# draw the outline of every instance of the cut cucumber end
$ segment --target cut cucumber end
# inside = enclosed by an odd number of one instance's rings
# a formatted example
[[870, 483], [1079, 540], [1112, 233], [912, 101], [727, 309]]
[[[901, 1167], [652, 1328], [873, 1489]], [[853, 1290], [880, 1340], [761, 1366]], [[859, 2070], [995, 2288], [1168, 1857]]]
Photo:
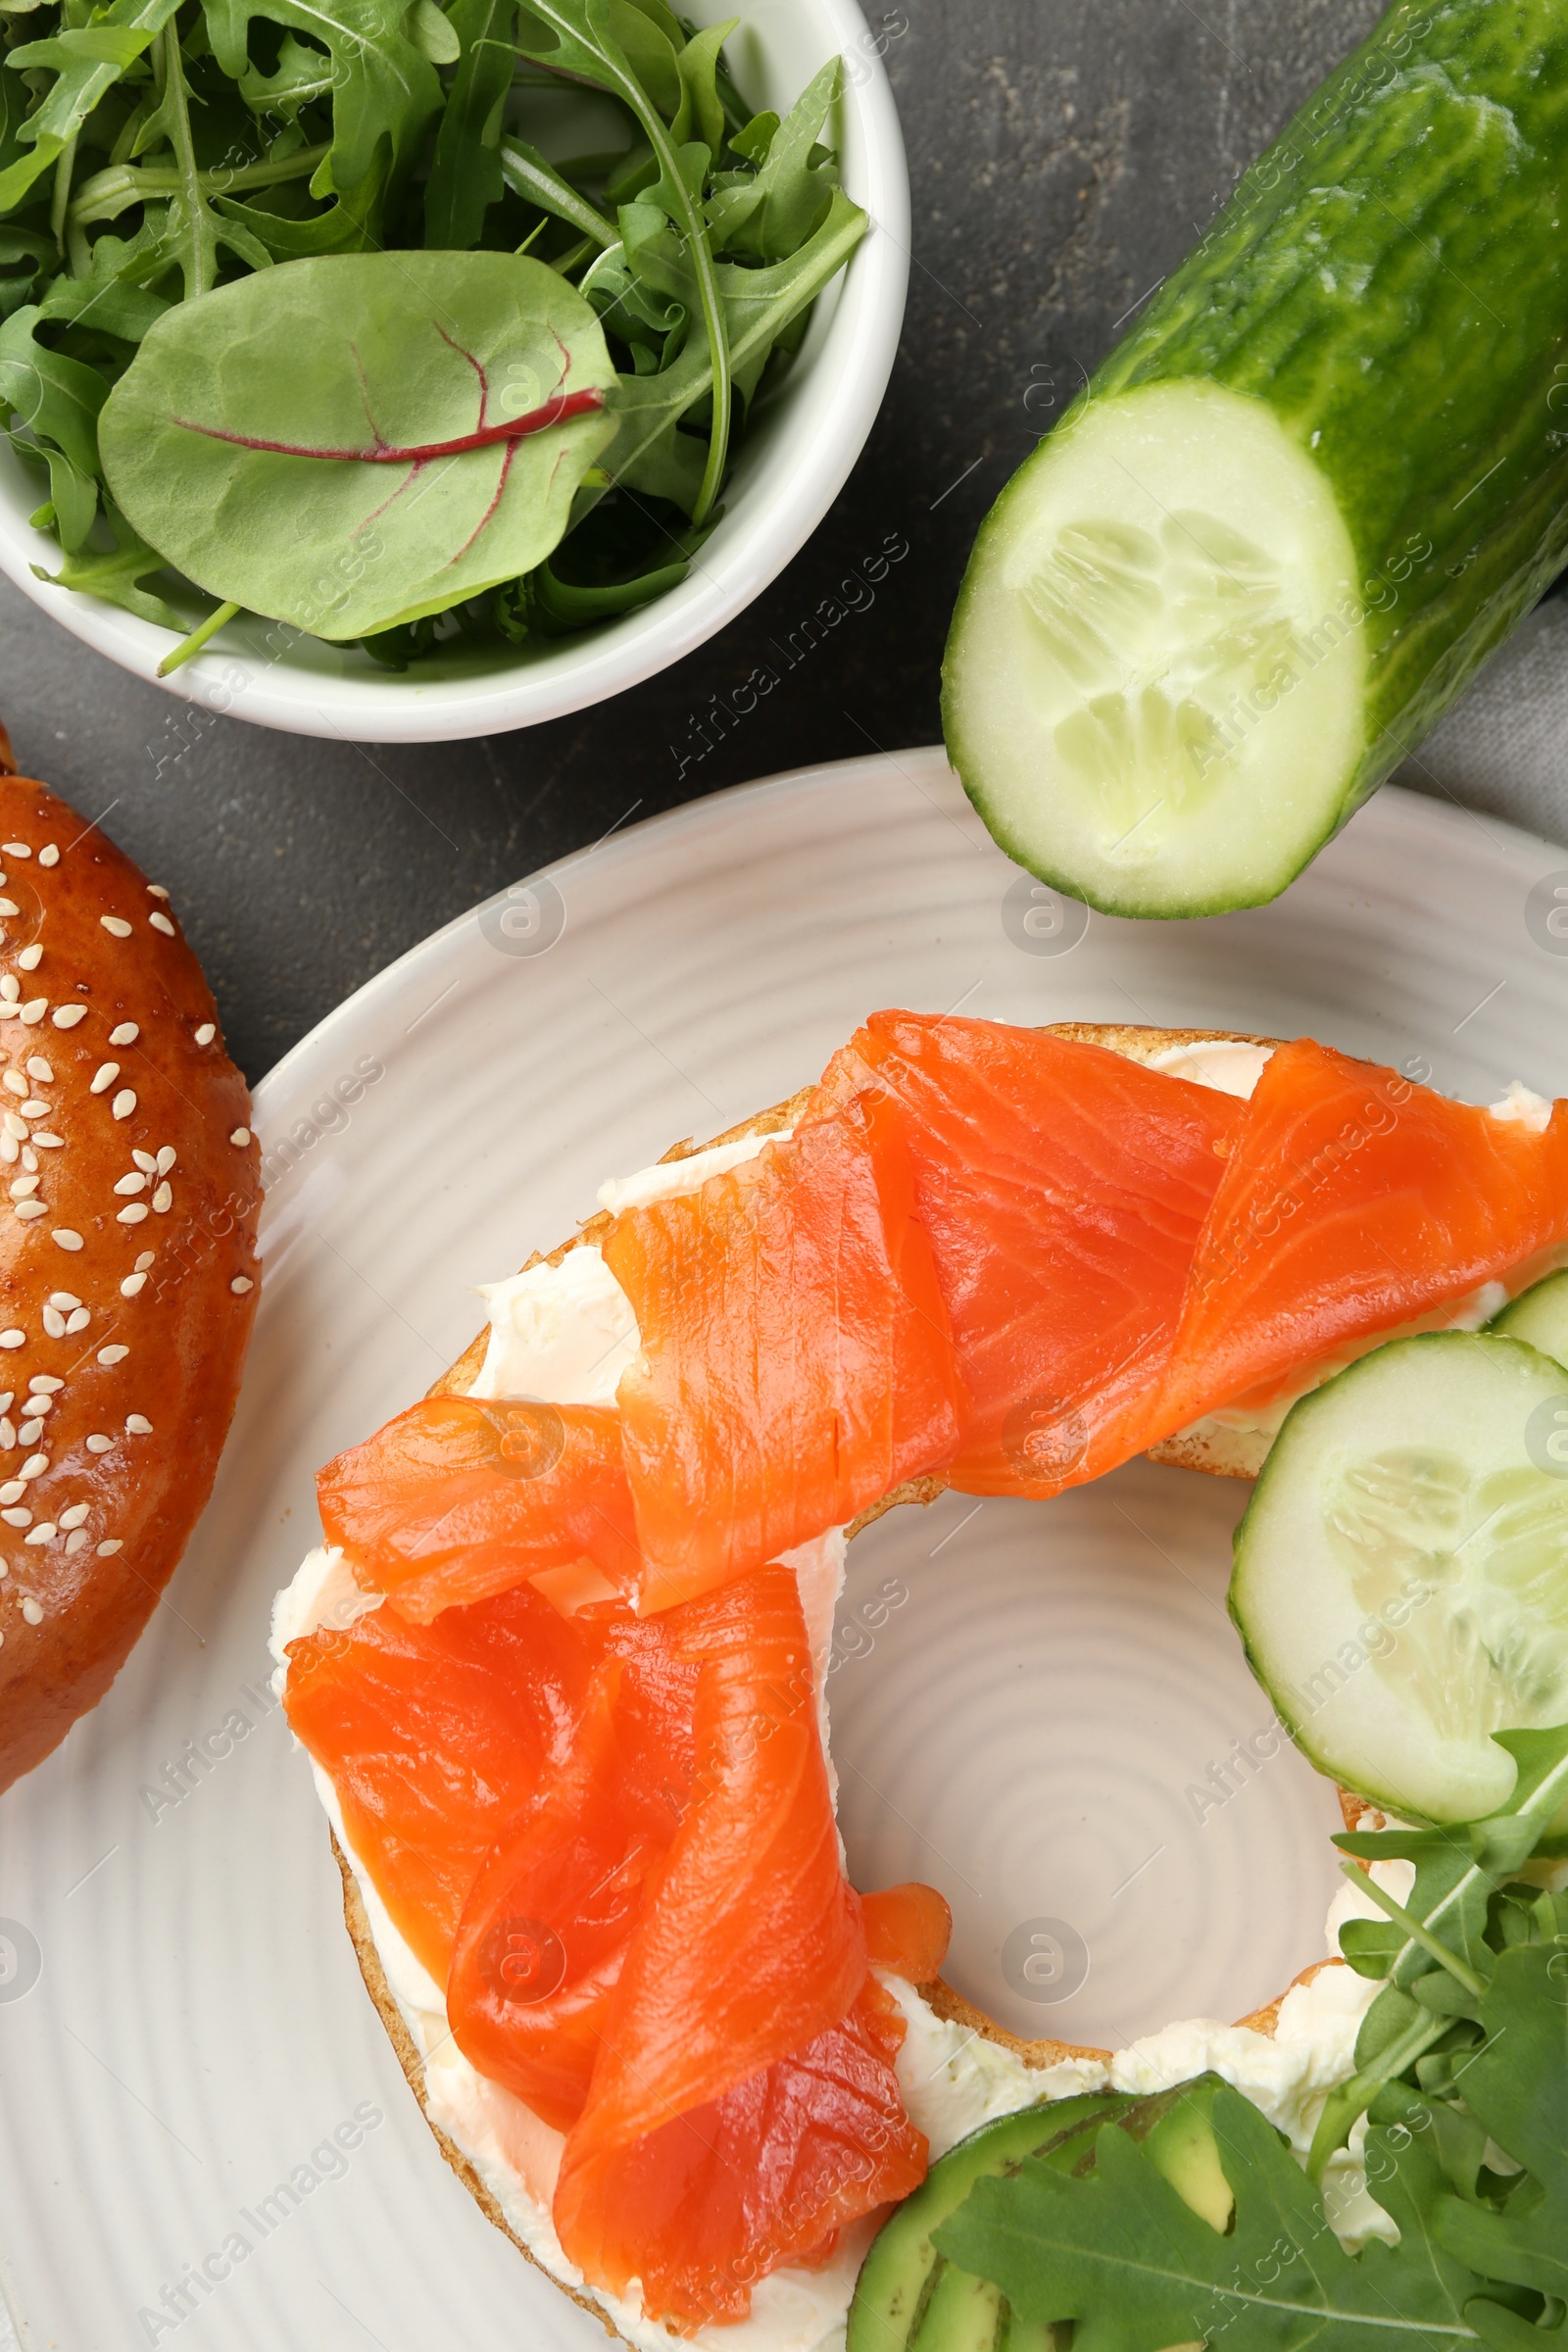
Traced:
[[1447, 1823], [1484, 1818], [1508, 1800], [1516, 1768], [1493, 1733], [1568, 1723], [1568, 1372], [1519, 1338], [1447, 1332], [1393, 1343], [1362, 1359], [1294, 1407], [1274, 1445], [1237, 1537], [1230, 1604], [1254, 1671], [1299, 1747], [1343, 1785], [1403, 1818]]
[[1363, 753], [1366, 653], [1354, 549], [1328, 479], [1262, 401], [1195, 379], [1161, 382], [1082, 403], [1013, 479], [981, 529], [959, 596], [944, 666], [944, 720], [950, 756], [978, 810], [1006, 853], [1047, 881], [1111, 913], [1175, 917], [1266, 902], [1286, 886], [1344, 819]]

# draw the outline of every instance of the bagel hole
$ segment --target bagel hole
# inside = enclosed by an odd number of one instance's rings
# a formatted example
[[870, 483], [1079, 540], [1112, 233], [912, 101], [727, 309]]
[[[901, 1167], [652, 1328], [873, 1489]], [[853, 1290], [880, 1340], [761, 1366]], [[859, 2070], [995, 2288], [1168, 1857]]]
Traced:
[[1325, 1956], [1324, 1916], [1339, 1880], [1331, 1835], [1343, 1826], [1335, 1790], [1277, 1730], [1272, 1704], [1248, 1668], [1225, 1605], [1233, 1530], [1251, 1492], [1247, 1484], [1138, 1462], [1047, 1503], [945, 1494], [933, 1506], [892, 1510], [852, 1544], [827, 1688], [850, 1878], [865, 1889], [918, 1878], [940, 1888], [955, 1913], [946, 1982], [1016, 2035], [1117, 2048], [1181, 2018], [1239, 2019], [1273, 2000], [1304, 1966]]

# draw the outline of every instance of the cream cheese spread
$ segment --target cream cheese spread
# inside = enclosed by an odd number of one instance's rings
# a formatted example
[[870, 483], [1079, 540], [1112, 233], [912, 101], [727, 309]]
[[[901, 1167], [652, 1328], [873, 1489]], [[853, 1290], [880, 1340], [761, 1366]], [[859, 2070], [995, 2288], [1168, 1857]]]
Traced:
[[[911, 1984], [884, 1976], [907, 2028], [896, 2067], [906, 2107], [937, 2157], [983, 2123], [1035, 2102], [1104, 2086], [1138, 2093], [1168, 2086], [1211, 2068], [1253, 2100], [1303, 2159], [1328, 2090], [1350, 2075], [1359, 2024], [1379, 1987], [1338, 1960], [1338, 1930], [1346, 1917], [1383, 1915], [1348, 1884], [1336, 1897], [1327, 1922], [1330, 1962], [1284, 1996], [1273, 2034], [1206, 2019], [1180, 2021], [1102, 2060], [1071, 2059], [1032, 2068], [1014, 2051], [936, 2015]], [[357, 1883], [388, 1985], [423, 2063], [427, 2112], [476, 2171], [516, 2235], [552, 2277], [594, 2302], [637, 2352], [669, 2352], [685, 2341], [710, 2352], [842, 2352], [849, 2304], [874, 2220], [848, 2230], [834, 2259], [819, 2272], [781, 2269], [757, 2283], [749, 2319], [683, 2338], [643, 2313], [636, 2285], [626, 2299], [587, 2285], [561, 2246], [550, 2214], [564, 2139], [512, 2094], [480, 2075], [455, 2046], [441, 1990], [399, 1933], [347, 1836], [331, 1778], [313, 1763], [318, 1793]], [[491, 1329], [474, 1396], [608, 1405], [640, 1342], [633, 1310], [596, 1247], [587, 1243], [484, 1290]], [[313, 1550], [274, 1605], [271, 1639], [279, 1694], [287, 1674], [286, 1643], [325, 1625], [342, 1630], [382, 1603], [357, 1587], [339, 1549]], [[836, 1529], [785, 1557], [799, 1576], [827, 1753], [826, 1668], [845, 1563], [845, 1532]], [[600, 1203], [613, 1212], [693, 1192], [710, 1176], [741, 1164], [787, 1131], [715, 1147], [602, 1186]], [[1325, 2187], [1330, 2222], [1348, 2245], [1398, 2232], [1367, 2194], [1359, 2156], [1364, 2125], [1331, 2165]], [[1153, 1065], [1244, 1098], [1251, 1092], [1270, 1049], [1226, 1041], [1166, 1051]], [[1515, 1083], [1494, 1115], [1533, 1123], [1550, 1108]], [[1396, 1863], [1373, 1871], [1397, 1898], [1408, 1892], [1410, 1865]], [[1493, 1284], [1460, 1308], [1478, 1324], [1494, 1311]]]

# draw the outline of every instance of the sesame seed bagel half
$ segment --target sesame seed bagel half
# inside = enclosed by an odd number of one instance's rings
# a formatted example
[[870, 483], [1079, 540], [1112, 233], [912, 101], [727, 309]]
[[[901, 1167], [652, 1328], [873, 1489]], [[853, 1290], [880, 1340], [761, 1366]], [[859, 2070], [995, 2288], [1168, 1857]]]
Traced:
[[259, 1165], [246, 1085], [221, 1047], [214, 1001], [166, 899], [102, 833], [40, 784], [13, 772], [8, 744], [0, 783], [0, 1788], [36, 1765], [108, 1689], [165, 1588], [208, 1497], [230, 1419], [257, 1301]]

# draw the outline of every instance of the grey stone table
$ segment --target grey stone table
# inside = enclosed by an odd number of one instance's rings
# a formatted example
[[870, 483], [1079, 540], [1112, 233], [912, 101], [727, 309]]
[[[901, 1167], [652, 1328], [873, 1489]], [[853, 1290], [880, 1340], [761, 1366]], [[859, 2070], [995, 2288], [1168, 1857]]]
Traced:
[[[884, 411], [852, 479], [810, 544], [754, 608], [692, 658], [619, 701], [545, 727], [453, 746], [361, 748], [294, 739], [225, 719], [171, 760], [172, 701], [93, 655], [0, 581], [0, 707], [24, 765], [54, 783], [106, 828], [171, 889], [220, 1001], [233, 1051], [253, 1079], [368, 975], [446, 919], [520, 874], [596, 839], [630, 810], [639, 818], [710, 790], [797, 764], [937, 738], [939, 657], [968, 544], [989, 503], [1139, 299], [1182, 254], [1241, 169], [1381, 12], [1375, 0], [906, 0], [884, 19], [913, 182], [914, 265], [905, 335]], [[1434, 743], [1409, 780], [1558, 832], [1556, 680], [1568, 675], [1568, 612], [1551, 606]], [[716, 733], [711, 711], [892, 531], [910, 546], [875, 595], [789, 670], [757, 716]]]

